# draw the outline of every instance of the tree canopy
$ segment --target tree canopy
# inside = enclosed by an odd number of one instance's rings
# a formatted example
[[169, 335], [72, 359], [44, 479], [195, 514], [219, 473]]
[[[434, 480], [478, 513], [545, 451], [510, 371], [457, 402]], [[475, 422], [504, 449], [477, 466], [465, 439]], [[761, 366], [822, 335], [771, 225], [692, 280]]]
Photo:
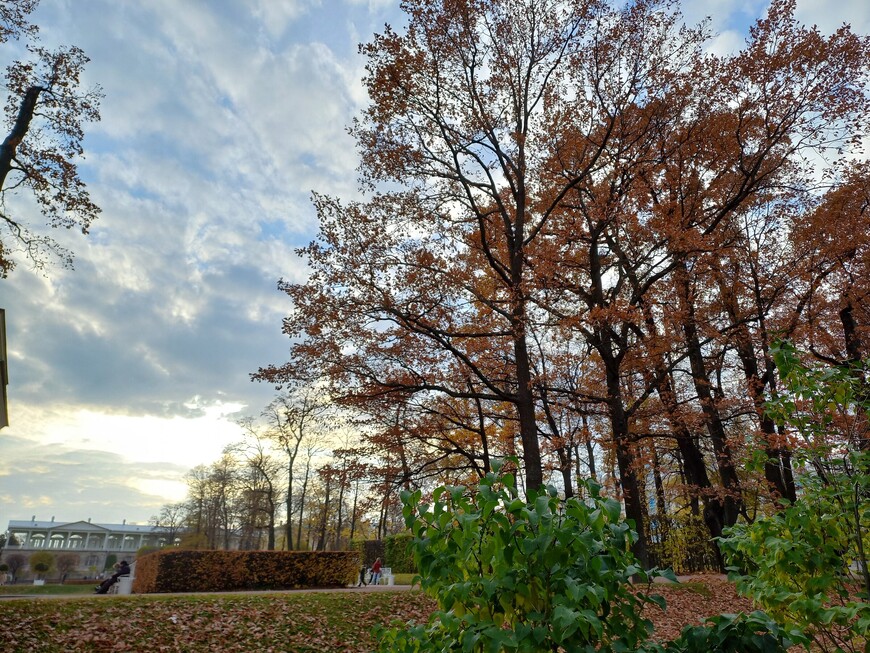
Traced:
[[72, 265], [72, 253], [35, 225], [32, 214], [40, 213], [51, 228], [79, 229], [84, 234], [101, 210], [92, 200], [79, 174], [78, 165], [83, 155], [84, 124], [100, 120], [99, 107], [102, 96], [100, 87], [82, 88], [81, 76], [88, 59], [80, 48], [73, 46], [52, 50], [39, 46], [36, 40], [38, 28], [27, 20], [39, 0], [3, 0], [0, 4], [0, 42], [15, 38], [28, 38], [26, 58], [10, 63], [5, 72], [5, 116], [7, 133], [0, 147], [0, 277], [6, 277], [15, 266], [17, 258], [22, 255], [38, 268], [44, 266], [49, 259], [55, 258], [68, 267]]
[[[263, 367], [254, 377], [276, 383], [315, 382], [343, 406], [385, 418], [366, 432], [407, 462], [409, 451], [440, 469], [484, 477], [491, 457], [517, 454], [526, 488], [538, 489], [555, 473], [567, 495], [580, 488], [576, 476], [597, 476], [620, 496], [640, 535], [636, 553], [646, 563], [650, 528], [663, 528], [668, 512], [688, 511], [702, 518], [711, 534], [795, 494], [790, 434], [763, 414], [764, 397], [778, 389], [769, 347], [775, 334], [791, 336], [830, 361], [863, 360], [867, 355], [867, 250], [860, 236], [849, 246], [841, 225], [852, 234], [868, 234], [865, 164], [853, 163], [868, 126], [870, 40], [844, 26], [829, 36], [796, 22], [792, 0], [776, 0], [751, 29], [743, 49], [728, 55], [711, 54], [707, 25], [685, 26], [676, 1], [634, 0], [619, 6], [599, 0], [406, 0], [407, 29], [388, 28], [360, 49], [367, 61], [364, 84], [372, 102], [351, 127], [360, 151], [361, 201], [314, 195], [321, 233], [301, 254], [312, 270], [305, 283], [280, 282], [293, 304], [283, 329], [293, 340], [289, 362]], [[406, 464], [400, 483], [421, 483]]]

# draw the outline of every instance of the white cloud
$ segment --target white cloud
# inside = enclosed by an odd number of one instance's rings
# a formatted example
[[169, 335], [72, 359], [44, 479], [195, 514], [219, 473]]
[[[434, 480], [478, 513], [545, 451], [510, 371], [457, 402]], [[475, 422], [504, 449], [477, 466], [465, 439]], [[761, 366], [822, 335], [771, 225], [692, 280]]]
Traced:
[[[12, 519], [50, 512], [63, 519], [93, 518], [97, 521], [144, 520], [184, 489], [179, 483], [187, 467], [213, 461], [236, 430], [230, 419], [240, 411], [256, 414], [272, 398], [273, 388], [249, 382], [249, 373], [266, 364], [284, 362], [289, 342], [280, 330], [288, 299], [276, 291], [277, 279], [303, 280], [307, 270], [292, 250], [313, 238], [316, 217], [308, 199], [311, 189], [348, 198], [356, 195], [356, 152], [345, 128], [367, 99], [360, 80], [364, 65], [355, 47], [386, 22], [402, 25], [395, 0], [223, 0], [205, 3], [44, 0], [36, 15], [45, 44], [79, 44], [91, 58], [85, 82], [102, 84], [106, 94], [100, 123], [86, 127], [84, 172], [90, 191], [104, 212], [86, 238], [72, 232], [53, 233], [78, 255], [75, 272], [53, 269], [47, 277], [30, 271], [24, 263], [0, 287], [9, 329], [11, 427], [0, 434], [0, 494]], [[711, 13], [721, 49], [743, 39], [749, 16], [758, 16], [764, 4], [756, 0], [684, 4], [689, 21]], [[867, 3], [851, 1], [836, 6], [800, 0], [800, 17], [824, 26], [852, 19], [856, 28], [867, 30]], [[11, 58], [10, 47], [2, 46], [0, 54]]]
[[828, 0], [798, 0], [796, 14], [798, 20], [809, 25], [816, 25], [823, 33], [832, 33], [845, 23], [849, 23], [855, 32], [866, 34], [870, 31], [870, 4], [864, 0], [843, 0], [833, 3]]

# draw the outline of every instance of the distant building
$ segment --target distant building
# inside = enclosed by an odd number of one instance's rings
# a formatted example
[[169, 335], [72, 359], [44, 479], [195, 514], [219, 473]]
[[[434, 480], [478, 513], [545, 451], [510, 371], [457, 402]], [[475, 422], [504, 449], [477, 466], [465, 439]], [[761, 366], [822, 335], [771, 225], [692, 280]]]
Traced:
[[3, 551], [0, 560], [13, 553], [19, 553], [28, 558], [33, 552], [46, 551], [54, 553], [76, 553], [81, 558], [75, 575], [87, 575], [104, 570], [110, 555], [114, 555], [116, 560], [127, 559], [130, 563], [135, 559], [136, 553], [143, 545], [158, 549], [178, 543], [166, 541], [170, 536], [163, 527], [148, 525], [92, 523], [88, 520], [66, 523], [58, 522], [52, 521], [29, 521], [13, 520], [9, 522], [6, 546]]

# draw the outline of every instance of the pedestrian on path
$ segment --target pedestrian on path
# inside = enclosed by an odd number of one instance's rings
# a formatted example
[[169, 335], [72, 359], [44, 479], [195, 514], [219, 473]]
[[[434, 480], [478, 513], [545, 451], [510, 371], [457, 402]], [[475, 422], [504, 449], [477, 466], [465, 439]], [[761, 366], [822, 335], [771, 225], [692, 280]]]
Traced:
[[360, 568], [359, 573], [359, 581], [356, 587], [367, 586], [365, 578], [367, 570], [366, 564], [362, 564]]
[[372, 567], [371, 584], [374, 585], [378, 585], [381, 577], [382, 562], [379, 556], [374, 563]]

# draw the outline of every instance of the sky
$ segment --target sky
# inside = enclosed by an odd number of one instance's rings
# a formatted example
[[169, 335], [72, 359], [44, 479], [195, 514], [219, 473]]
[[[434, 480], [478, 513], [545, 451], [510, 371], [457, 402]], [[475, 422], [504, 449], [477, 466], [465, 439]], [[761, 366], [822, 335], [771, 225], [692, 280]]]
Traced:
[[[10, 427], [0, 430], [0, 530], [16, 519], [144, 523], [164, 505], [185, 498], [184, 476], [192, 467], [217, 461], [224, 447], [242, 437], [236, 420], [257, 415], [275, 396], [275, 388], [249, 380], [259, 366], [286, 361], [290, 340], [281, 333], [281, 319], [290, 309], [287, 297], [276, 290], [278, 279], [303, 281], [307, 269], [293, 251], [316, 236], [316, 216], [309, 200], [312, 190], [349, 199], [357, 194], [355, 148], [345, 129], [367, 102], [361, 82], [364, 63], [356, 48], [389, 22], [398, 27], [403, 22], [396, 0], [43, 0], [34, 17], [45, 45], [76, 44], [91, 58], [83, 82], [103, 88], [102, 121], [87, 126], [80, 172], [102, 213], [87, 237], [69, 231], [51, 234], [76, 253], [75, 269], [31, 270], [24, 261], [0, 285], [0, 307], [7, 311]], [[754, 0], [684, 1], [682, 7], [689, 22], [710, 14], [716, 37], [710, 48], [726, 52], [741, 44], [748, 24], [763, 13], [767, 3]], [[859, 33], [870, 34], [870, 4], [863, 0], [798, 0], [798, 18], [827, 32], [848, 21]], [[2, 47], [3, 63], [16, 56], [15, 47]]]

